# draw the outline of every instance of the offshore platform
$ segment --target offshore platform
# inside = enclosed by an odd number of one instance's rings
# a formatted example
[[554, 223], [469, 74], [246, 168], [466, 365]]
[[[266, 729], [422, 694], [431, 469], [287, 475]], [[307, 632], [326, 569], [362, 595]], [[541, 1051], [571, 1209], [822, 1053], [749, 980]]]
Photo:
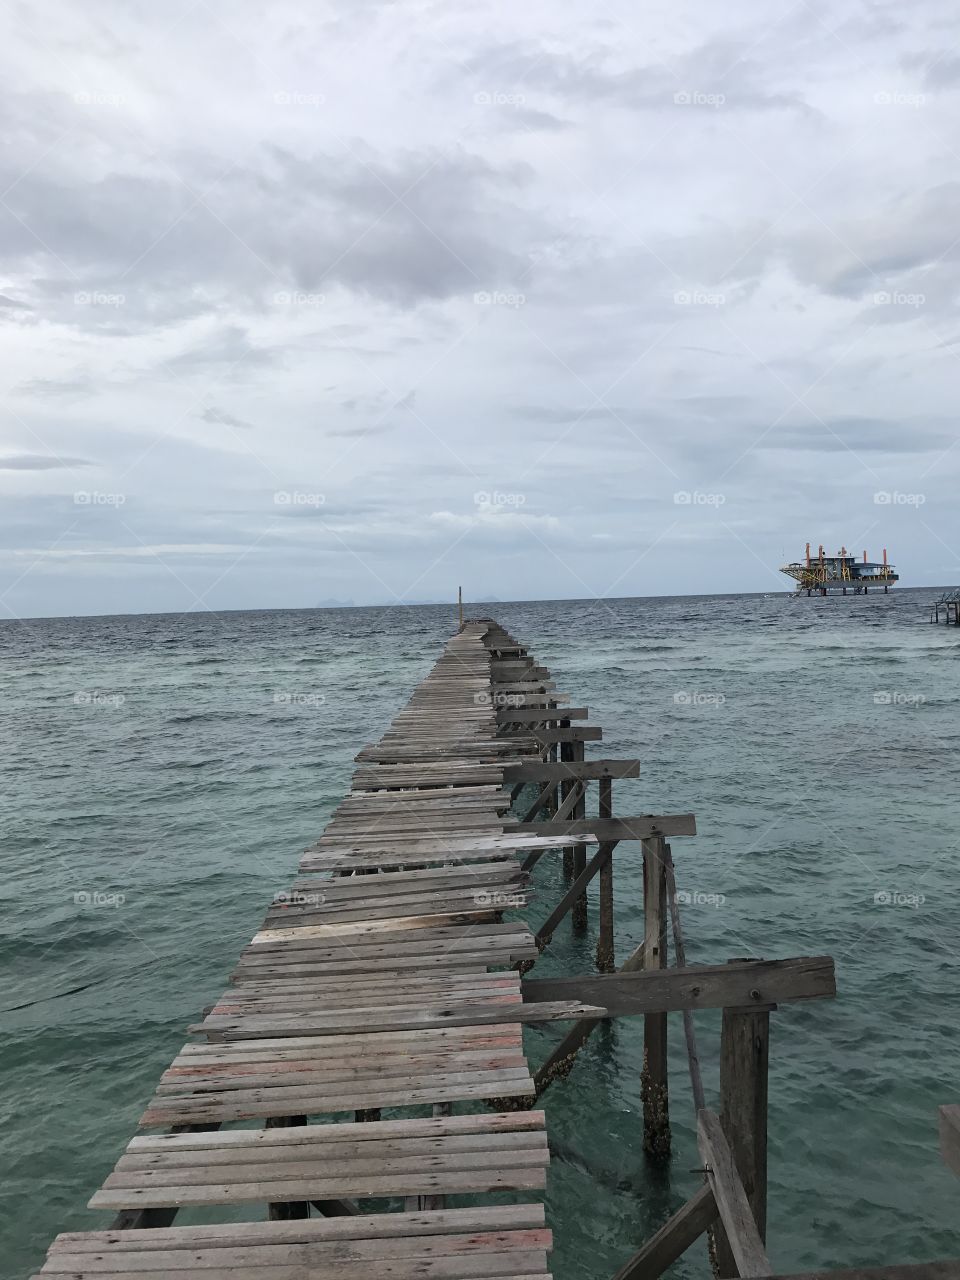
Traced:
[[823, 546], [819, 545], [817, 557], [811, 557], [811, 544], [807, 542], [805, 560], [781, 566], [781, 572], [796, 580], [798, 593], [827, 595], [831, 591], [840, 591], [844, 594], [866, 594], [871, 586], [882, 589], [885, 593], [900, 579], [894, 568], [888, 562], [886, 548], [882, 554], [882, 562], [869, 561], [864, 550], [862, 562], [844, 548], [834, 555], [825, 555]]

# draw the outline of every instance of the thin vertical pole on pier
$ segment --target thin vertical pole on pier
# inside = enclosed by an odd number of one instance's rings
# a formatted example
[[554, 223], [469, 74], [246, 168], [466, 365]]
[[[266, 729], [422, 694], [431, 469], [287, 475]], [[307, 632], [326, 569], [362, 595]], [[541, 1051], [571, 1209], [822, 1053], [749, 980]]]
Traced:
[[[587, 892], [585, 887], [574, 903], [571, 916], [574, 933], [583, 933], [587, 927]], [[578, 845], [574, 847], [573, 870], [574, 878], [579, 877], [585, 870], [587, 864], [586, 845]], [[575, 804], [572, 817], [576, 819], [586, 818], [586, 782], [581, 785], [580, 797]], [[585, 757], [585, 745], [582, 741], [573, 743], [573, 760], [583, 761]]]
[[[765, 1241], [767, 1205], [767, 1123], [768, 1099], [769, 1010], [724, 1008], [722, 1019], [720, 1062], [720, 1119], [759, 1231], [761, 1240]], [[724, 1231], [718, 1223], [715, 1232], [715, 1249], [718, 1277], [735, 1277], [739, 1274]]]
[[[614, 866], [612, 858], [601, 869], [599, 876], [599, 934], [596, 957], [598, 971], [602, 973], [615, 972], [614, 917]], [[607, 777], [599, 780], [599, 804], [598, 815], [600, 819], [611, 818], [613, 814], [612, 797], [612, 780]]]
[[462, 586], [458, 586], [458, 614], [459, 628], [462, 632], [464, 621], [463, 613], [462, 590]]
[[[665, 1012], [644, 1015], [644, 1057], [641, 1087], [644, 1122], [644, 1151], [653, 1161], [664, 1161], [669, 1158], [671, 1143], [669, 1116], [667, 1061], [667, 1016]], [[661, 969], [667, 966], [666, 932], [667, 923], [666, 880], [663, 852], [664, 838], [657, 836], [642, 841], [645, 933], [644, 938], [644, 970]]]

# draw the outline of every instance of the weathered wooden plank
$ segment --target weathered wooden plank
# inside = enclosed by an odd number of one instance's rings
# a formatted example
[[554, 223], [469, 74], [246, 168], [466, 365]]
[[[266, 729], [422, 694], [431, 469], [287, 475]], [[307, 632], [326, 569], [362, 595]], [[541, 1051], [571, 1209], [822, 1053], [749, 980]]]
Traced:
[[693, 814], [673, 815], [642, 815], [609, 819], [587, 818], [557, 822], [550, 821], [537, 823], [525, 828], [519, 823], [505, 824], [503, 830], [508, 837], [526, 831], [535, 831], [538, 836], [545, 838], [553, 836], [584, 836], [593, 835], [598, 842], [616, 841], [620, 842], [639, 841], [656, 835], [671, 836], [691, 836], [696, 834], [696, 822]]
[[506, 764], [503, 769], [504, 781], [510, 784], [536, 782], [557, 782], [575, 778], [586, 780], [622, 778], [636, 778], [640, 776], [640, 762], [636, 760], [578, 760], [565, 762], [533, 761]]
[[834, 964], [831, 957], [804, 957], [714, 966], [696, 966], [607, 975], [585, 975], [573, 978], [523, 979], [522, 987], [525, 1002], [580, 1000], [602, 1006], [609, 1017], [695, 1009], [774, 1004], [800, 1000], [830, 998], [836, 995]]
[[739, 1275], [745, 1277], [766, 1277], [773, 1273], [745, 1192], [734, 1163], [732, 1155], [718, 1117], [705, 1108], [698, 1113], [698, 1148], [707, 1170], [708, 1183], [715, 1199], [716, 1205]]

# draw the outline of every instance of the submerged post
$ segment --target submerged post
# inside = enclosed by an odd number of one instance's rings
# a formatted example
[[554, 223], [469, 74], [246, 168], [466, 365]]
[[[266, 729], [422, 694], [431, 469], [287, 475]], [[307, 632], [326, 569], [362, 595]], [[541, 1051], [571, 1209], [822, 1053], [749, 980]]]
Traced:
[[[667, 1013], [648, 1013], [644, 1018], [644, 1057], [641, 1087], [644, 1123], [644, 1151], [651, 1160], [664, 1161], [669, 1158], [671, 1143], [669, 1112], [667, 1061]], [[666, 940], [667, 915], [664, 840], [663, 836], [655, 836], [642, 841], [645, 934], [643, 969], [664, 969], [667, 963]]]

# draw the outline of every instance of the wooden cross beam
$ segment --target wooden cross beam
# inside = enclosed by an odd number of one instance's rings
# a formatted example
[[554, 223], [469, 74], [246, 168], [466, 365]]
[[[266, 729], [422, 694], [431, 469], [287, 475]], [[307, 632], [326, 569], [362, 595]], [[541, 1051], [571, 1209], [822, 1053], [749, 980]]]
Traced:
[[547, 821], [531, 826], [520, 823], [511, 823], [504, 826], [504, 832], [512, 835], [521, 832], [528, 834], [532, 832], [539, 836], [595, 836], [598, 842], [640, 841], [657, 835], [670, 836], [692, 836], [696, 834], [696, 822], [693, 814], [664, 815], [649, 814], [622, 818], [584, 818], [566, 821]]
[[606, 759], [602, 760], [555, 762], [542, 762], [532, 761], [504, 766], [503, 775], [505, 784], [536, 782], [558, 782], [573, 779], [588, 780], [622, 778], [636, 778], [640, 776], [640, 760], [623, 760]]
[[649, 969], [638, 972], [578, 976], [573, 978], [523, 979], [522, 988], [524, 1003], [570, 1001], [602, 1007], [605, 1017], [631, 1016], [710, 1008], [761, 1008], [780, 1003], [835, 997], [836, 987], [834, 963], [831, 957], [816, 956], [767, 961], [735, 962], [723, 965], [699, 965], [683, 968]]

